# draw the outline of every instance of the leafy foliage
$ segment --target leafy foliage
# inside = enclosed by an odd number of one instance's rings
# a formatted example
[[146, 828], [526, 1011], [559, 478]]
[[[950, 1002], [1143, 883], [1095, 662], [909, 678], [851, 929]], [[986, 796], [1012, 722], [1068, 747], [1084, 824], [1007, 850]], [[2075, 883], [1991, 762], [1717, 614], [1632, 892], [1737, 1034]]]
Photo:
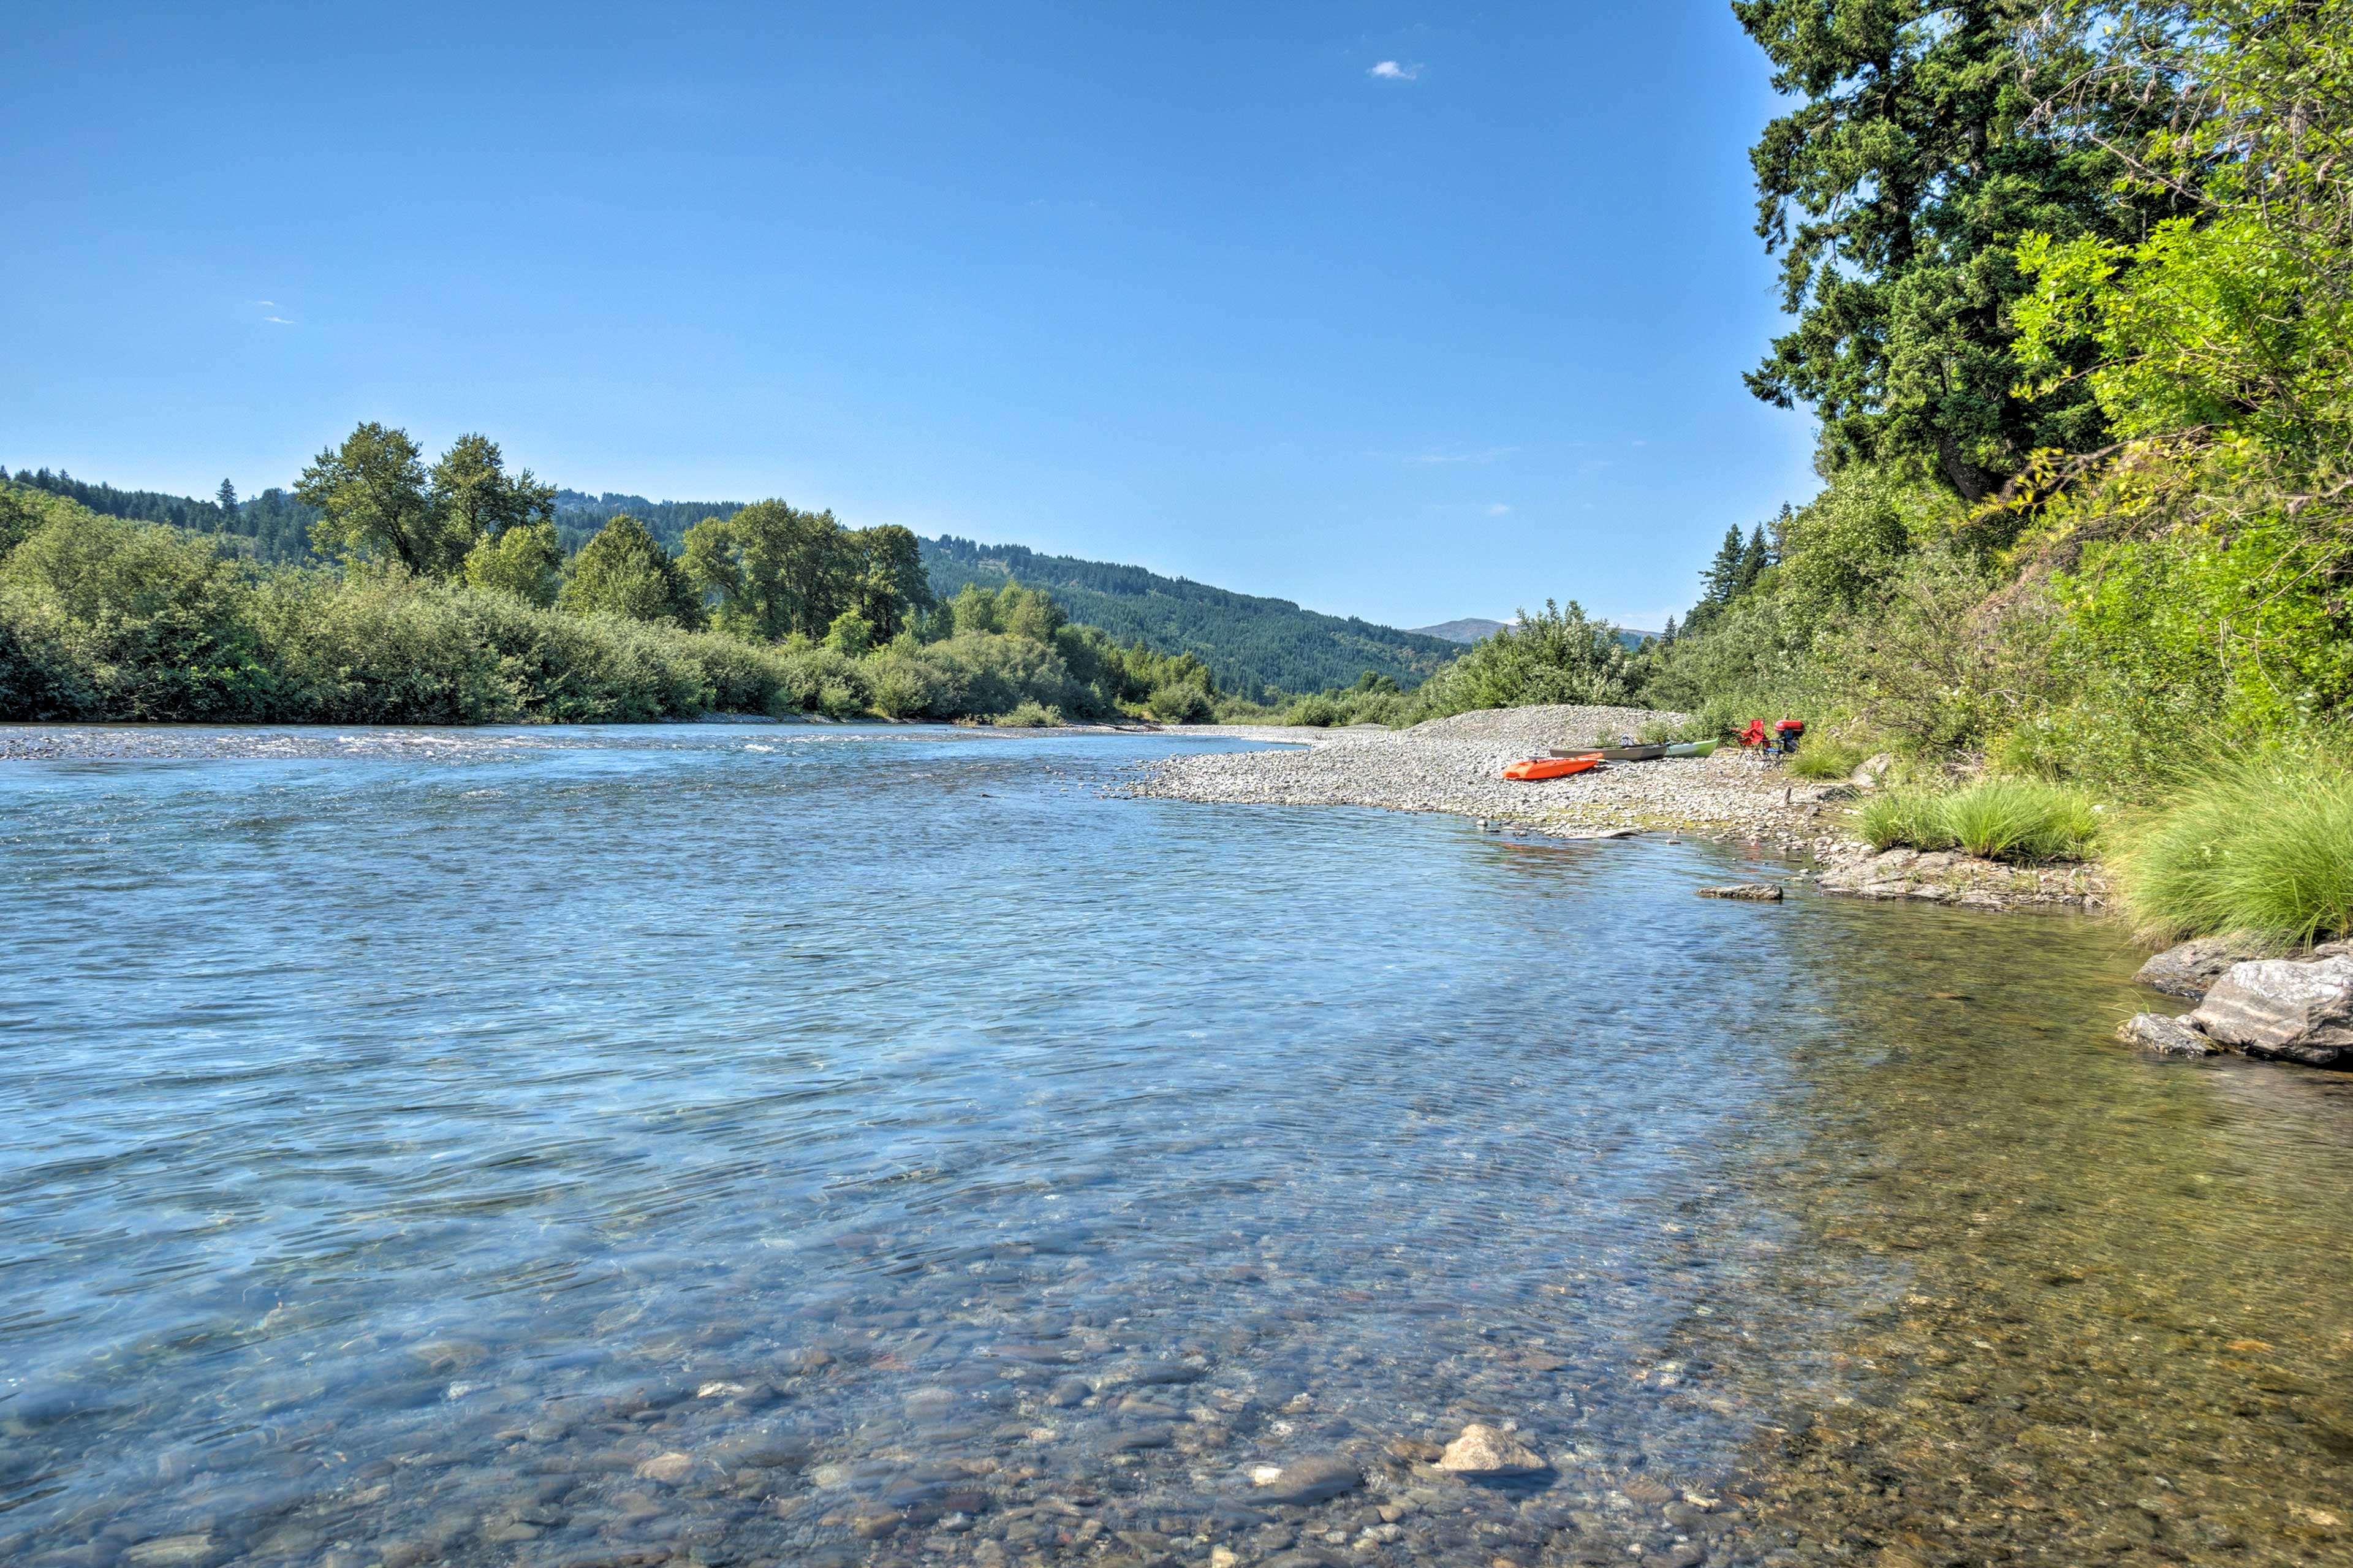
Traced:
[[602, 614], [690, 630], [701, 628], [705, 619], [702, 602], [687, 573], [637, 520], [626, 515], [614, 518], [579, 552], [557, 601], [565, 608], [577, 614]]
[[1543, 613], [1532, 616], [1522, 611], [1517, 622], [1474, 644], [1467, 653], [1424, 685], [1421, 694], [1426, 713], [1437, 717], [1478, 709], [1534, 704], [1616, 705], [1627, 701], [1634, 690], [1630, 658], [1613, 626], [1588, 617], [1574, 600], [1565, 608], [1548, 600]]
[[1978, 0], [1949, 6], [1921, 0], [1735, 0], [1734, 13], [1775, 63], [1774, 88], [1803, 101], [1771, 123], [1752, 154], [1759, 189], [1758, 234], [1783, 253], [1782, 301], [1799, 320], [1747, 381], [1753, 392], [1784, 407], [1803, 402], [1821, 416], [1823, 455], [1833, 468], [1860, 461], [1931, 471], [1972, 502], [1989, 494], [2036, 448], [2097, 446], [2102, 416], [2085, 392], [2024, 404], [2008, 395], [2018, 375], [2009, 312], [2030, 289], [2013, 252], [2030, 233], [2120, 239], [2135, 231], [2144, 204], [2119, 200], [2114, 187], [2121, 166], [2108, 143], [2132, 128], [2139, 107], [2124, 99], [2101, 100], [2089, 128], [2105, 134], [2064, 139], [2040, 133], [2033, 116], [2042, 89], [2079, 68], [2084, 49], [2074, 31], [2039, 32], [2042, 8], [2024, 0]]

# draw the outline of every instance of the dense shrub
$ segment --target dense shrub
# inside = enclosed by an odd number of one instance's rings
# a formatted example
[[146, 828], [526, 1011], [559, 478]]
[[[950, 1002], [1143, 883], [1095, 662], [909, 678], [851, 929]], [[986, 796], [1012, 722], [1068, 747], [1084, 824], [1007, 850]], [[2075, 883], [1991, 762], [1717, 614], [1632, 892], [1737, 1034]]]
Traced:
[[1039, 728], [1058, 726], [1063, 722], [1063, 716], [1056, 709], [1030, 700], [1024, 700], [1009, 711], [997, 715], [988, 721], [992, 725], [1012, 728]]
[[1475, 710], [1537, 704], [1613, 705], [1629, 701], [1634, 689], [1630, 657], [1614, 626], [1587, 616], [1574, 601], [1564, 609], [1549, 600], [1544, 611], [1486, 637], [1424, 683], [1419, 692], [1424, 716], [1438, 717]]

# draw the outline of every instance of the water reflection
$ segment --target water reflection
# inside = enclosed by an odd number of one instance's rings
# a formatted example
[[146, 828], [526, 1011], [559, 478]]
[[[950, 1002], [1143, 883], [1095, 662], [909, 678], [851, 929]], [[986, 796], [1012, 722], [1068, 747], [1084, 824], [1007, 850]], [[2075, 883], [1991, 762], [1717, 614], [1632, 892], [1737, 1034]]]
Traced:
[[[1120, 764], [1166, 742], [691, 729], [312, 740], [235, 761], [23, 765], [3, 774], [0, 1044], [1, 1326], [0, 1560], [86, 1563], [1172, 1560], [1448, 1562], [1817, 1560], [1828, 1551], [1937, 1563], [2028, 1553], [2288, 1563], [2333, 1552], [2348, 1443], [2348, 1085], [2263, 1068], [2139, 1062], [2107, 1042], [2132, 958], [2094, 924], [1826, 902], [1732, 906], [1691, 897], [1727, 859], [1701, 846], [1498, 842], [1452, 822], [1340, 811], [1236, 811], [1102, 797]], [[1513, 1423], [1556, 1468], [1532, 1484], [1471, 1486], [1423, 1462], [1470, 1419]], [[1360, 1485], [1302, 1501], [1262, 1475], [1337, 1454]]]

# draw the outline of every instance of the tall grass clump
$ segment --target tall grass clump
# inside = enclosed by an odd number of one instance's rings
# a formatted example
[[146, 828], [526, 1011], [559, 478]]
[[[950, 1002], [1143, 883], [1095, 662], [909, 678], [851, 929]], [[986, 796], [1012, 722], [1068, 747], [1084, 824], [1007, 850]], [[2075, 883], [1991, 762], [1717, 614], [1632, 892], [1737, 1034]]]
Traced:
[[1922, 849], [1946, 849], [1956, 846], [1943, 816], [1943, 796], [1936, 792], [1914, 789], [1887, 791], [1871, 795], [1857, 811], [1854, 824], [1857, 833], [1877, 851], [1904, 846]]
[[2302, 944], [2353, 932], [2353, 773], [2338, 757], [2276, 752], [2249, 759], [2217, 775], [2188, 786], [2172, 805], [2139, 825], [2116, 859], [2126, 908], [2146, 936], [2159, 940], [2236, 932], [2253, 933], [2285, 944]]
[[1968, 853], [1989, 858], [2031, 861], [2083, 858], [2095, 840], [2099, 825], [2091, 802], [2076, 791], [2039, 780], [1990, 776], [1978, 780], [1944, 798], [1943, 821], [1956, 844]]
[[1895, 789], [1872, 797], [1857, 811], [1856, 829], [1876, 850], [1903, 846], [1932, 850], [1957, 849], [1982, 858], [2019, 862], [2077, 859], [2087, 854], [2097, 838], [2099, 821], [2092, 803], [2076, 791], [2036, 780], [1987, 776], [1956, 790]]
[[1809, 740], [1788, 763], [1787, 771], [1794, 776], [1818, 781], [1841, 780], [1849, 777], [1872, 752], [1861, 742], [1852, 740], [1824, 737], [1819, 740]]

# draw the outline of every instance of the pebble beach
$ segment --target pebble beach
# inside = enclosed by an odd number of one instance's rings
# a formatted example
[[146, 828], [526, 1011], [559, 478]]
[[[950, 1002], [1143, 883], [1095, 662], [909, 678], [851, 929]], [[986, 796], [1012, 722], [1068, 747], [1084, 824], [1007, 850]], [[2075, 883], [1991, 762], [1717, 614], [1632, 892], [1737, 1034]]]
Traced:
[[1458, 814], [1515, 828], [1571, 837], [1655, 831], [1766, 844], [1794, 850], [1821, 849], [1839, 838], [1835, 787], [1789, 778], [1775, 763], [1727, 745], [1708, 757], [1607, 764], [1590, 773], [1539, 782], [1509, 782], [1500, 775], [1509, 763], [1556, 749], [1577, 749], [1684, 715], [1627, 708], [1549, 705], [1468, 712], [1396, 731], [1366, 725], [1335, 731], [1256, 727], [1188, 728], [1186, 732], [1301, 742], [1301, 749], [1198, 754], [1146, 764], [1131, 792], [1136, 795], [1219, 804], [1368, 806], [1391, 810]]

